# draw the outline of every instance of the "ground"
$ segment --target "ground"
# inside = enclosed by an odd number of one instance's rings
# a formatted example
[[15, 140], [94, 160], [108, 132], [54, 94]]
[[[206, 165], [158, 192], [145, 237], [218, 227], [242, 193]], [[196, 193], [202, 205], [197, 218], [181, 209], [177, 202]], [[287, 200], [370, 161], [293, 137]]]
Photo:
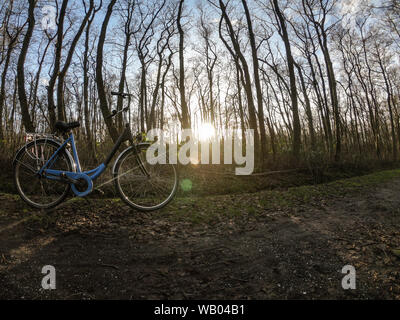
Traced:
[[[52, 211], [43, 212], [30, 209], [15, 195], [0, 193], [0, 299], [275, 299], [400, 299], [400, 211], [400, 170], [388, 170], [363, 176], [317, 185], [227, 195], [178, 197], [164, 209], [151, 213], [141, 213], [130, 209], [117, 199], [91, 198], [87, 200], [74, 198]], [[42, 269], [43, 265], [53, 265], [56, 269], [56, 290], [41, 289]], [[356, 268], [356, 290], [342, 290], [342, 267], [349, 264]]]

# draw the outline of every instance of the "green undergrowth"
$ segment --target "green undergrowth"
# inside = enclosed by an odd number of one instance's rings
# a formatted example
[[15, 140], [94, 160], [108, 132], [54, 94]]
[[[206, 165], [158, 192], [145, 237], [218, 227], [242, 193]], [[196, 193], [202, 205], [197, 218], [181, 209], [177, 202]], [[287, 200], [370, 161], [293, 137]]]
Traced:
[[178, 197], [170, 204], [160, 212], [178, 220], [184, 219], [196, 223], [203, 222], [208, 223], [214, 221], [220, 217], [225, 217], [232, 218], [243, 216], [250, 216], [278, 210], [283, 210], [298, 209], [308, 205], [314, 205], [319, 206], [322, 202], [330, 199], [359, 194], [367, 189], [371, 188], [396, 178], [400, 177], [400, 169], [394, 170], [386, 170], [362, 176], [339, 180], [323, 184], [294, 187], [289, 188], [286, 190], [269, 190], [253, 193], [246, 193], [235, 195], [220, 195], [204, 197], [197, 196], [187, 197]]
[[[195, 224], [212, 224], [217, 223], [221, 220], [225, 221], [251, 218], [282, 211], [287, 212], [294, 210], [305, 210], [311, 206], [319, 206], [332, 199], [337, 199], [341, 197], [361, 194], [381, 184], [400, 177], [400, 169], [375, 172], [370, 174], [335, 181], [317, 185], [310, 185], [291, 187], [284, 190], [265, 190], [257, 192], [248, 192], [219, 195], [182, 195], [182, 190], [172, 202], [162, 209], [146, 215], [151, 219], [164, 219]], [[66, 202], [54, 210], [60, 212], [67, 210], [74, 212], [78, 210], [84, 212], [98, 210], [105, 214], [112, 208], [135, 215], [140, 215], [141, 213], [128, 208], [119, 198], [107, 198], [87, 199], [72, 197]], [[31, 219], [41, 223], [49, 224], [54, 223], [46, 217], [46, 212], [36, 212], [26, 205], [18, 196], [0, 192], [0, 198], [3, 205], [0, 212], [0, 216], [15, 210], [25, 215], [32, 215]]]

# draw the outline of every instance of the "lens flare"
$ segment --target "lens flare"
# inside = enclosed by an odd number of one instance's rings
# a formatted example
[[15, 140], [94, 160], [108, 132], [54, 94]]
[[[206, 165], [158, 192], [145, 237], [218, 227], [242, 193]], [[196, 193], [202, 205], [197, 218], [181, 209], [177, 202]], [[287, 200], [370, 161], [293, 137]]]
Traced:
[[204, 141], [208, 140], [214, 136], [215, 134], [215, 129], [212, 124], [208, 123], [201, 123], [198, 128], [198, 134], [199, 140]]
[[192, 181], [189, 179], [183, 179], [180, 184], [183, 191], [186, 192], [187, 192], [191, 191], [192, 187]]

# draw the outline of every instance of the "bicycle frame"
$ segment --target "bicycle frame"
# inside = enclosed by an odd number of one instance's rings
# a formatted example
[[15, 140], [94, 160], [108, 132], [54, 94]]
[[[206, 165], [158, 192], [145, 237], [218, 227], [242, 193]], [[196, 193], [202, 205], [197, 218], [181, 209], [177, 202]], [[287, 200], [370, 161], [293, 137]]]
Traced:
[[[69, 182], [73, 191], [77, 196], [82, 197], [90, 193], [93, 189], [93, 181], [99, 177], [104, 171], [115, 154], [123, 142], [128, 141], [134, 146], [129, 124], [126, 124], [124, 132], [119, 137], [117, 141], [103, 163], [94, 169], [82, 172], [76, 147], [73, 133], [71, 132], [69, 136], [47, 161], [38, 172], [39, 176], [44, 177], [48, 179], [60, 181], [65, 181]], [[51, 167], [57, 159], [59, 153], [66, 148], [69, 143], [72, 149], [73, 157], [76, 167], [76, 172], [51, 169]], [[86, 190], [82, 191], [77, 190], [75, 183], [81, 179], [85, 180], [88, 186]]]

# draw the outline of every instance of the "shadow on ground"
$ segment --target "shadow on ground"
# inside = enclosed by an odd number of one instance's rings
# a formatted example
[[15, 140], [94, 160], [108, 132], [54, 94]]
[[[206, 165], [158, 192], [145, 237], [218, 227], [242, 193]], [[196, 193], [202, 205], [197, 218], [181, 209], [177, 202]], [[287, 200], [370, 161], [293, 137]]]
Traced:
[[[286, 299], [383, 299], [400, 298], [399, 276], [399, 259], [395, 252], [400, 246], [398, 226], [400, 221], [398, 191], [400, 187], [400, 180], [397, 178], [359, 192], [314, 201], [308, 200], [288, 208], [263, 205], [266, 195], [261, 192], [236, 197], [218, 196], [207, 198], [208, 207], [200, 199], [189, 202], [178, 198], [168, 207], [158, 212], [145, 214], [130, 210], [120, 202], [112, 199], [87, 201], [74, 199], [50, 212], [32, 211], [13, 195], [1, 194], [0, 227], [0, 298], [5, 299], [269, 299], [273, 298]], [[52, 265], [56, 268], [57, 290], [41, 290], [41, 270], [44, 265]], [[352, 264], [357, 270], [357, 290], [343, 290], [341, 286], [343, 265]], [[213, 210], [214, 214], [201, 219], [204, 210]], [[245, 200], [257, 205], [247, 206]]]

